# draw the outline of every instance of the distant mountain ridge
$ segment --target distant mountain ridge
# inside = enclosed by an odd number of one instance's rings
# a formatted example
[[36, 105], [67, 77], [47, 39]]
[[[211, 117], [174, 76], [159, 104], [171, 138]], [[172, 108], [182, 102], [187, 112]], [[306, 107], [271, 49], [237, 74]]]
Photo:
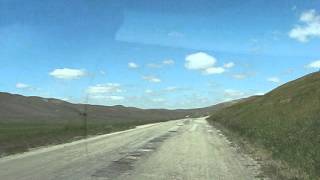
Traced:
[[[76, 104], [70, 103], [62, 100], [50, 98], [45, 98], [34, 96], [25, 96], [14, 94], [0, 92], [0, 122], [22, 122], [62, 122], [81, 119], [83, 114], [86, 113], [89, 121], [97, 122], [110, 121], [162, 121], [183, 118], [187, 116], [204, 116], [215, 110], [217, 108], [226, 106], [228, 104], [224, 103], [218, 105], [204, 108], [190, 109], [179, 109], [175, 110], [159, 109], [141, 109], [133, 107], [126, 107], [121, 105], [111, 106]], [[88, 112], [84, 112], [86, 107]]]

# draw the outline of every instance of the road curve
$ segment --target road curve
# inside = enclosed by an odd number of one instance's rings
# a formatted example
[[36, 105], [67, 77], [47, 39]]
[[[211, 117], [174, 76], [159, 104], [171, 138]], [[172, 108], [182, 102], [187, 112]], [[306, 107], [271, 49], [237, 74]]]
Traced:
[[40, 149], [21, 154], [10, 156], [0, 159], [0, 179], [7, 180], [100, 180], [106, 179], [117, 180], [214, 180], [243, 180], [258, 179], [259, 171], [259, 164], [249, 157], [238, 152], [224, 136], [216, 129], [208, 125], [204, 118], [186, 119], [143, 126], [134, 129], [74, 142]]

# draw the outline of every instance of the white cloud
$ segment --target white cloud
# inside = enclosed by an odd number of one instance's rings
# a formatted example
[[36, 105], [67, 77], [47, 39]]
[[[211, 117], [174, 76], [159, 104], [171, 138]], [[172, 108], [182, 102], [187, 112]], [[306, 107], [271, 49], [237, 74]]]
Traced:
[[234, 74], [232, 77], [236, 79], [243, 80], [241, 79], [245, 79], [249, 76], [246, 74]]
[[224, 67], [227, 68], [231, 68], [235, 66], [235, 63], [234, 62], [231, 62], [224, 64]]
[[[207, 54], [203, 52], [200, 52], [192, 54], [186, 56], [186, 61], [185, 66], [187, 69], [194, 70], [198, 70], [202, 71], [202, 73], [207, 75], [214, 74], [220, 74], [225, 72], [227, 70], [223, 67], [219, 67], [215, 66], [217, 59], [214, 57]], [[235, 65], [233, 64], [235, 63], [229, 63], [226, 65], [229, 69], [230, 68]]]
[[203, 52], [199, 52], [197, 53], [191, 54], [186, 56], [186, 62], [185, 66], [187, 69], [196, 70], [203, 70], [211, 67], [215, 65], [216, 61], [217, 61], [215, 57], [209, 55]]
[[245, 93], [237, 90], [230, 89], [226, 89], [224, 92], [225, 96], [229, 98], [239, 98], [245, 96]]
[[154, 102], [161, 103], [165, 102], [165, 99], [161, 98], [155, 98], [151, 100]]
[[122, 96], [106, 96], [106, 99], [114, 100], [119, 101], [119, 100], [123, 100], [126, 99]]
[[165, 65], [173, 65], [175, 62], [173, 60], [169, 59], [168, 60], [164, 60], [162, 63]]
[[171, 86], [166, 88], [165, 87], [165, 91], [173, 92], [174, 91], [178, 90], [178, 87]]
[[204, 73], [205, 74], [209, 74], [207, 75], [214, 74], [220, 74], [225, 72], [225, 69], [222, 67], [210, 67], [208, 68], [203, 71]]
[[106, 72], [104, 70], [100, 70], [100, 74], [102, 75], [106, 75]]
[[238, 90], [231, 89], [228, 89], [224, 90], [224, 99], [222, 100], [226, 101], [230, 101], [243, 98], [249, 96], [249, 94], [243, 92]]
[[173, 65], [175, 62], [173, 60], [169, 59], [165, 60], [164, 60], [160, 63], [151, 63], [147, 64], [147, 67], [152, 68], [162, 68], [168, 65]]
[[320, 38], [320, 15], [314, 10], [309, 10], [302, 13], [299, 20], [304, 25], [296, 25], [289, 33], [289, 37], [290, 37], [297, 40], [301, 42], [307, 42], [310, 38], [315, 37], [316, 37]]
[[30, 85], [22, 83], [17, 83], [16, 86], [16, 88], [21, 89], [25, 89], [30, 88]]
[[[230, 101], [243, 98], [249, 97], [254, 95], [258, 95], [258, 93], [254, 92], [247, 91], [243, 91], [231, 89], [225, 89], [224, 92], [224, 99], [222, 100], [226, 101]], [[260, 92], [259, 95], [261, 94]]]
[[87, 90], [87, 93], [91, 95], [96, 95], [110, 93], [119, 93], [123, 91], [121, 88], [121, 85], [116, 83], [110, 83], [106, 84], [98, 84], [94, 86], [90, 86]]
[[101, 95], [97, 94], [95, 95], [91, 95], [90, 98], [97, 100], [103, 100], [116, 101], [120, 101], [125, 99], [126, 98], [122, 96], [106, 95]]
[[262, 96], [266, 94], [267, 93], [260, 92], [255, 93], [254, 95], [258, 96]]
[[154, 92], [153, 91], [149, 89], [147, 89], [146, 88], [145, 93], [149, 94]]
[[128, 65], [128, 67], [134, 69], [139, 68], [139, 65], [133, 62], [129, 62]]
[[277, 77], [271, 77], [266, 80], [273, 83], [279, 83], [282, 81]]
[[66, 97], [62, 98], [57, 98], [62, 100], [65, 101], [70, 101], [70, 99]]
[[63, 79], [67, 80], [78, 79], [84, 76], [86, 76], [86, 72], [85, 70], [77, 69], [64, 68], [60, 69], [56, 69], [49, 73], [49, 75], [50, 75], [58, 79]]
[[226, 101], [230, 101], [238, 99], [246, 98], [252, 96], [260, 95], [264, 95], [266, 93], [258, 92], [248, 91], [244, 91], [232, 89], [225, 89], [223, 92], [223, 96], [225, 97], [221, 100]]
[[154, 76], [143, 76], [142, 78], [147, 81], [154, 83], [160, 83], [161, 81], [162, 80]]
[[317, 61], [314, 61], [307, 65], [308, 68], [315, 68], [319, 69], [320, 67], [320, 60], [315, 60]]

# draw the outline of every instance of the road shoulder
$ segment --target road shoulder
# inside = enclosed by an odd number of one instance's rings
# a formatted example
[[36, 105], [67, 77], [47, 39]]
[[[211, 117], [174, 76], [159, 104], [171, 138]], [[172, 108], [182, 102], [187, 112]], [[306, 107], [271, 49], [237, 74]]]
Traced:
[[283, 180], [302, 179], [307, 179], [305, 174], [302, 173], [297, 170], [293, 169], [288, 165], [284, 162], [276, 160], [272, 157], [272, 152], [269, 151], [255, 143], [250, 142], [246, 139], [233, 132], [226, 128], [222, 125], [217, 122], [209, 122], [212, 126], [220, 130], [227, 138], [231, 142], [232, 146], [236, 147], [240, 153], [246, 154], [251, 157], [258, 162], [261, 167], [261, 174], [259, 174], [259, 178], [264, 179], [279, 179]]

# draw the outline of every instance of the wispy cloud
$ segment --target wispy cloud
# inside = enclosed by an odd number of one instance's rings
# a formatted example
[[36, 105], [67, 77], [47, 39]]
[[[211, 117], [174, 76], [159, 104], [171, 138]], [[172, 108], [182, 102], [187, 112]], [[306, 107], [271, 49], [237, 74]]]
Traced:
[[157, 63], [151, 63], [147, 64], [147, 67], [152, 68], [162, 68], [166, 66], [172, 65], [176, 62], [175, 61], [170, 59], [166, 59], [166, 60], [161, 61], [163, 62]]
[[89, 96], [89, 100], [93, 100], [93, 102], [100, 104], [106, 104], [107, 102], [114, 101], [122, 101], [126, 99], [124, 96], [118, 95], [118, 93], [120, 93], [124, 92], [120, 84], [116, 83], [109, 83], [105, 84], [99, 84], [92, 86], [88, 87], [86, 91]]
[[16, 83], [15, 87], [18, 89], [29, 89], [32, 87], [30, 85], [23, 83], [20, 82]]
[[149, 89], [147, 89], [146, 88], [145, 93], [149, 94], [153, 93], [153, 90]]
[[47, 96], [47, 92], [44, 91], [40, 88], [35, 87], [32, 85], [26, 83], [20, 82], [19, 82], [15, 84], [15, 88], [22, 91], [28, 91], [28, 93], [31, 93], [38, 96]]
[[133, 62], [129, 62], [128, 65], [129, 68], [134, 69], [139, 68], [139, 65]]
[[233, 62], [229, 62], [223, 65], [225, 66], [223, 67], [227, 68], [231, 68], [235, 66], [235, 63]]
[[166, 101], [165, 99], [161, 98], [153, 98], [152, 100], [153, 102], [162, 103]]
[[267, 78], [267, 81], [274, 83], [280, 83], [281, 82], [280, 78], [276, 77], [269, 77], [271, 78]]
[[247, 71], [249, 72], [246, 72], [236, 73], [231, 76], [235, 79], [241, 80], [246, 79], [250, 77], [252, 77], [256, 75], [256, 72]]
[[207, 75], [214, 74], [220, 74], [225, 72], [226, 70], [222, 67], [210, 67], [206, 69], [202, 72], [205, 74], [209, 74]]
[[161, 81], [162, 80], [157, 77], [153, 76], [143, 76], [142, 78], [147, 81], [154, 83], [160, 83]]
[[224, 92], [224, 101], [230, 101], [234, 100], [248, 97], [258, 95], [262, 95], [265, 93], [257, 92], [243, 91], [232, 89], [225, 89]]
[[290, 37], [297, 40], [301, 42], [307, 42], [310, 38], [315, 37], [320, 37], [320, 15], [314, 10], [309, 10], [302, 13], [299, 20], [303, 25], [296, 25], [289, 33], [289, 37]]
[[315, 60], [317, 61], [314, 61], [307, 65], [307, 68], [311, 68], [320, 69], [320, 60]]
[[109, 83], [107, 84], [98, 84], [94, 86], [90, 86], [87, 90], [87, 93], [90, 95], [108, 94], [115, 93], [119, 93], [124, 91], [121, 89], [121, 85], [116, 83]]
[[174, 60], [168, 59], [166, 61], [165, 59], [162, 63], [165, 65], [173, 65], [175, 63]]
[[248, 76], [248, 74], [242, 73], [238, 73], [240, 74], [235, 74], [231, 76], [235, 79], [237, 79], [242, 80], [247, 78]]
[[79, 69], [63, 68], [61, 69], [56, 69], [49, 73], [49, 75], [53, 76], [54, 78], [68, 80], [78, 79], [82, 77], [86, 76], [86, 73], [87, 74], [85, 70]]
[[225, 97], [234, 99], [236, 98], [240, 98], [246, 95], [247, 94], [243, 92], [238, 90], [231, 89], [228, 89], [224, 90], [224, 93]]
[[165, 91], [172, 92], [178, 90], [178, 87], [172, 86], [165, 88]]
[[107, 95], [103, 95], [95, 94], [97, 95], [93, 95], [89, 97], [96, 100], [104, 101], [102, 100], [115, 101], [120, 101], [125, 100], [125, 97], [123, 96]]

